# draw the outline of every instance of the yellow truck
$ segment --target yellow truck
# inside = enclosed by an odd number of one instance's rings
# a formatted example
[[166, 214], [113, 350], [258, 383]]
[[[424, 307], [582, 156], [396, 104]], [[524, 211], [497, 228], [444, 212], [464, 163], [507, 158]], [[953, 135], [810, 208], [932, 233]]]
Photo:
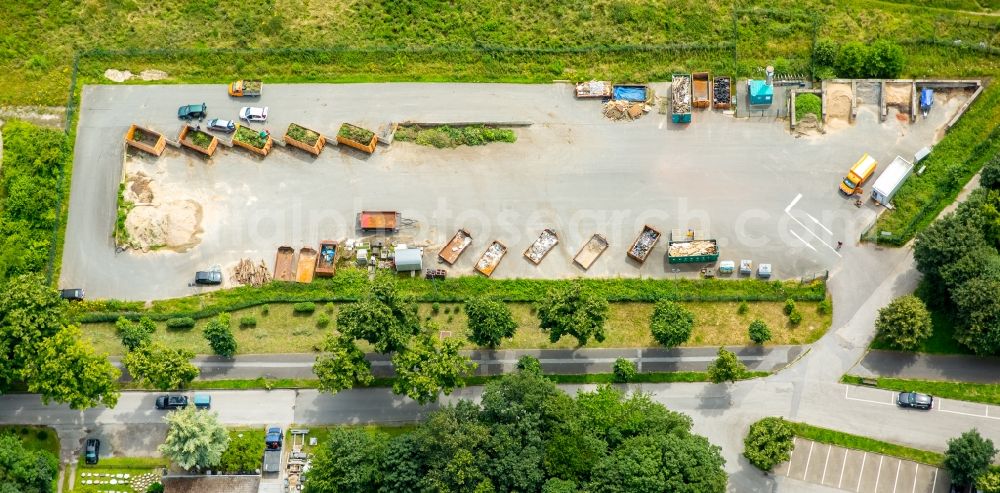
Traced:
[[861, 192], [861, 186], [874, 172], [877, 166], [877, 161], [866, 153], [855, 163], [840, 184], [840, 191], [848, 195], [852, 195]]

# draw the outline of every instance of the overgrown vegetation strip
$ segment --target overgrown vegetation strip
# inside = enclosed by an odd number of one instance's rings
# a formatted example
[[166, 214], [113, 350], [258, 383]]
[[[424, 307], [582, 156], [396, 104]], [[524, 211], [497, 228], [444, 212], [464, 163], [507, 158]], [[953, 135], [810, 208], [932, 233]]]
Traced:
[[[159, 321], [177, 317], [206, 318], [222, 313], [270, 303], [305, 302], [350, 302], [359, 300], [364, 294], [369, 282], [364, 271], [344, 269], [335, 278], [318, 280], [310, 284], [274, 282], [259, 288], [243, 287], [221, 290], [190, 297], [156, 301], [147, 310], [142, 302], [126, 302], [114, 300], [91, 301], [74, 304], [73, 308], [81, 323], [112, 322], [121, 316], [133, 318], [144, 315]], [[579, 279], [585, 287], [612, 302], [654, 302], [661, 299], [680, 301], [783, 301], [790, 298], [799, 301], [822, 301], [826, 296], [826, 284], [820, 280], [805, 284], [795, 281], [654, 279], [620, 279]], [[420, 279], [403, 278], [398, 280], [399, 291], [419, 302], [461, 302], [476, 296], [486, 296], [509, 302], [532, 302], [542, 299], [549, 289], [574, 281], [535, 279], [488, 279], [472, 276], [464, 276], [430, 282]]]
[[[888, 378], [876, 378], [876, 388], [902, 392], [911, 391], [929, 394], [936, 397], [995, 405], [1000, 405], [1000, 384], [989, 384], [977, 383]], [[861, 377], [846, 374], [842, 379], [843, 383], [858, 385], [865, 385]]]
[[943, 454], [890, 443], [870, 438], [811, 425], [805, 423], [788, 421], [796, 436], [822, 443], [834, 445], [856, 450], [882, 454], [918, 462], [939, 467], [943, 465], [944, 458]]

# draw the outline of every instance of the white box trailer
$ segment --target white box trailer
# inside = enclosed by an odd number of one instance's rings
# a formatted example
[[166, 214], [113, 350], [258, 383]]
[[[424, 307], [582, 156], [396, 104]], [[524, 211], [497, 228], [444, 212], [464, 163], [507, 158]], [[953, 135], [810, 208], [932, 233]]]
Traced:
[[898, 155], [882, 173], [873, 184], [871, 193], [872, 199], [881, 204], [888, 204], [905, 181], [913, 171], [913, 164]]

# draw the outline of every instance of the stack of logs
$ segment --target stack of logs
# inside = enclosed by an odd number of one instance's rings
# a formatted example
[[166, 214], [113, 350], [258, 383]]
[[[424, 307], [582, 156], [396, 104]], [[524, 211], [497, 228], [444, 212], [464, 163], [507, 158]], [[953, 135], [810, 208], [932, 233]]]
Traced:
[[241, 259], [235, 268], [231, 278], [234, 283], [256, 287], [260, 287], [271, 280], [271, 275], [263, 259], [256, 265], [249, 259]]

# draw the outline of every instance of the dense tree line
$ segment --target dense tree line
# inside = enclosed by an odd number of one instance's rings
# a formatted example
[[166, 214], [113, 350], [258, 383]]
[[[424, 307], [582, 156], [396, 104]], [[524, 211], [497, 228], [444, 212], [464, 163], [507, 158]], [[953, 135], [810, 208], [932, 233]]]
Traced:
[[79, 329], [69, 324], [68, 305], [56, 290], [46, 285], [42, 276], [34, 274], [25, 274], [9, 279], [0, 286], [0, 393], [23, 385], [29, 392], [40, 393], [44, 402], [54, 401], [67, 404], [76, 409], [92, 407], [100, 403], [113, 408], [118, 397], [117, 382], [120, 373], [104, 355], [96, 354], [91, 345], [84, 340]]
[[59, 216], [57, 206], [59, 193], [57, 184], [60, 167], [71, 157], [70, 147], [66, 137], [62, 132], [40, 128], [24, 122], [12, 121], [3, 126], [3, 161], [0, 167], [0, 281], [19, 274], [44, 272], [48, 260], [53, 234]]
[[1000, 305], [995, 298], [1000, 289], [1000, 187], [1000, 180], [992, 181], [994, 176], [1000, 176], [1000, 155], [991, 161], [983, 170], [982, 188], [975, 190], [955, 211], [935, 221], [917, 236], [914, 248], [914, 256], [918, 270], [925, 275], [918, 294], [927, 304], [944, 311], [956, 322], [955, 339], [978, 354], [1000, 354]]
[[827, 79], [836, 77], [845, 78], [896, 78], [901, 74], [905, 64], [905, 56], [902, 47], [895, 43], [887, 40], [878, 40], [871, 43], [851, 42], [840, 44], [828, 39], [818, 40], [814, 47], [812, 57], [814, 78]]
[[466, 400], [435, 412], [414, 431], [392, 437], [381, 431], [342, 427], [332, 431], [329, 440], [320, 446], [306, 479], [307, 493], [360, 492], [573, 492], [678, 492], [705, 493], [726, 491], [727, 478], [719, 448], [691, 431], [691, 419], [667, 409], [643, 394], [626, 395], [608, 385], [572, 398], [538, 373], [536, 364], [525, 362], [524, 369], [487, 384], [480, 405]]
[[0, 433], [0, 493], [49, 493], [54, 491], [53, 484], [58, 472], [58, 461], [54, 454], [45, 450], [32, 450], [25, 447], [22, 442], [16, 435], [9, 433]]

